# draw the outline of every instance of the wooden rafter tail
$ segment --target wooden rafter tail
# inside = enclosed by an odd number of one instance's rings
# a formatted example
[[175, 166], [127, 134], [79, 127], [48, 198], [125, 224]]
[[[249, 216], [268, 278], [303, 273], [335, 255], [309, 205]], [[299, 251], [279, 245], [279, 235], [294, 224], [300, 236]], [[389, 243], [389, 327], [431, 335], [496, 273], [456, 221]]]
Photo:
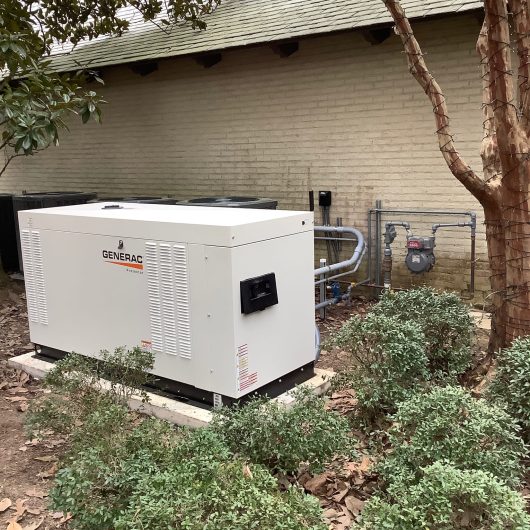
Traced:
[[465, 161], [456, 149], [450, 128], [448, 107], [440, 86], [428, 69], [420, 47], [407, 17], [399, 0], [382, 0], [394, 21], [395, 29], [403, 44], [410, 72], [426, 93], [432, 104], [436, 125], [439, 146], [446, 163], [453, 174], [483, 205], [491, 200], [491, 195], [489, 187], [472, 169]]
[[522, 119], [521, 121], [529, 134], [530, 120], [530, 0], [509, 0], [509, 5], [513, 18], [514, 35], [516, 43], [519, 60], [518, 71], [518, 81], [519, 89], [518, 106]]

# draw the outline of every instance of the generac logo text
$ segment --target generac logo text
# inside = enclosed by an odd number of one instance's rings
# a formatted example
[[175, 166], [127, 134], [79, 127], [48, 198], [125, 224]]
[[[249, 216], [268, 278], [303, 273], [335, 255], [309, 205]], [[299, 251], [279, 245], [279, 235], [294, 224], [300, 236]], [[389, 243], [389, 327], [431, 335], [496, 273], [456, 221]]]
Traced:
[[102, 253], [103, 258], [108, 262], [112, 264], [131, 268], [136, 269], [143, 270], [143, 258], [141, 255], [129, 254], [130, 253], [103, 250]]

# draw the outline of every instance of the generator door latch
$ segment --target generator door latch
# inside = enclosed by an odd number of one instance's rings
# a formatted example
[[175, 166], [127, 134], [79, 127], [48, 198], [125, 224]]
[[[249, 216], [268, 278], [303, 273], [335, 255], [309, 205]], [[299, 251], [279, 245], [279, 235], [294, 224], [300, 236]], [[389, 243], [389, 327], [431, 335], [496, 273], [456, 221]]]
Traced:
[[241, 303], [241, 312], [244, 314], [250, 314], [257, 311], [261, 311], [271, 306], [278, 304], [278, 299], [275, 275], [274, 273], [270, 273], [261, 276], [244, 280], [240, 282]]

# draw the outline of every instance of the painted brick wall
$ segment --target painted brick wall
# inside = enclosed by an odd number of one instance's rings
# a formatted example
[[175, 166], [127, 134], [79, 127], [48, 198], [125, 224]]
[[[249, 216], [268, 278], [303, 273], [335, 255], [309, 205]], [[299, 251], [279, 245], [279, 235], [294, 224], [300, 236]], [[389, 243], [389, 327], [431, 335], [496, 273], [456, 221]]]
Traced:
[[[204, 69], [189, 58], [161, 61], [157, 72], [141, 78], [124, 65], [103, 71], [107, 86], [101, 91], [108, 102], [104, 109], [104, 125], [72, 123], [71, 134], [63, 134], [61, 145], [28, 159], [18, 158], [0, 181], [0, 191], [43, 190], [96, 190], [102, 195], [127, 194], [159, 194], [187, 198], [207, 195], [230, 194], [266, 196], [279, 199], [281, 208], [306, 209], [308, 190], [330, 189], [334, 193], [332, 217], [341, 216], [344, 224], [366, 230], [367, 210], [380, 198], [385, 207], [481, 211], [478, 204], [449, 173], [438, 151], [429, 101], [408, 73], [399, 40], [395, 35], [381, 45], [370, 46], [358, 32], [301, 40], [299, 53], [282, 59], [266, 46], [224, 52], [222, 62], [210, 69]], [[480, 27], [476, 19], [468, 15], [415, 24], [417, 35], [427, 55], [427, 60], [448, 96], [457, 145], [470, 163], [480, 172], [481, 109], [479, 71], [474, 45]], [[396, 242], [395, 278], [403, 285], [425, 283], [458, 290], [466, 289], [469, 271], [469, 231], [460, 229], [439, 232], [436, 269], [427, 276], [411, 276], [402, 265], [402, 236]], [[477, 288], [484, 293], [488, 289], [483, 220], [479, 215]], [[426, 235], [432, 222], [445, 221], [449, 218], [386, 216], [384, 220], [408, 220], [420, 235]]]

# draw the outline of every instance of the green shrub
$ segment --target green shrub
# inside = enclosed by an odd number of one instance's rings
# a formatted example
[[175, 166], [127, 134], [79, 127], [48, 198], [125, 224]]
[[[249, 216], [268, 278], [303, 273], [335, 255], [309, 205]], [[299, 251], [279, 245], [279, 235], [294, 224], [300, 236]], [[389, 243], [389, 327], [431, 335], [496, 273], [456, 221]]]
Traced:
[[352, 454], [352, 440], [349, 435], [349, 425], [347, 419], [325, 409], [325, 401], [306, 389], [299, 388], [295, 393], [296, 401], [288, 408], [276, 401], [263, 398], [253, 399], [247, 404], [215, 409], [211, 428], [219, 434], [233, 452], [239, 454], [253, 462], [261, 464], [273, 470], [288, 473], [295, 473], [303, 462], [308, 462], [310, 471], [320, 471], [324, 463], [328, 461], [336, 454]]
[[489, 472], [500, 480], [511, 485], [518, 485], [521, 470], [520, 461], [525, 451], [524, 445], [518, 434], [519, 429], [515, 422], [505, 411], [483, 399], [474, 399], [463, 387], [436, 387], [429, 392], [418, 394], [400, 405], [397, 413], [393, 418], [395, 423], [390, 432], [390, 442], [393, 449], [379, 467], [385, 483], [415, 482], [421, 478], [421, 469], [437, 461], [446, 461], [460, 469], [469, 469]]
[[233, 456], [216, 433], [207, 428], [194, 431], [173, 429], [169, 424], [151, 418], [136, 426], [114, 426], [115, 437], [106, 436], [106, 440], [112, 439], [114, 443], [97, 443], [69, 456], [57, 474], [55, 486], [51, 493], [52, 509], [73, 513], [72, 527], [81, 530], [92, 530], [96, 528], [110, 528], [134, 530], [179, 528], [193, 530], [228, 528], [235, 530], [250, 528], [280, 530], [296, 530], [300, 529], [325, 530], [318, 502], [293, 486], [281, 494], [276, 480], [265, 468], [248, 464], [243, 460]]
[[171, 468], [160, 472], [153, 477], [144, 476], [131, 496], [128, 509], [114, 522], [114, 529], [119, 530], [169, 529], [178, 528], [194, 530], [246, 530], [250, 528], [262, 530], [299, 530], [303, 529], [322, 530], [328, 528], [323, 523], [318, 500], [305, 495], [302, 491], [291, 486], [285, 493], [280, 493], [276, 479], [262, 466], [249, 467], [242, 461], [236, 458], [231, 461], [215, 462], [207, 468], [200, 468], [191, 461], [183, 461]]
[[382, 415], [395, 411], [397, 403], [409, 397], [417, 388], [425, 383], [428, 377], [427, 358], [424, 347], [425, 337], [419, 325], [414, 322], [404, 322], [395, 317], [388, 317], [381, 314], [369, 313], [364, 320], [356, 316], [346, 322], [333, 339], [333, 343], [351, 354], [353, 363], [352, 369], [348, 376], [342, 378], [343, 384], [349, 386], [356, 392], [359, 403], [359, 410], [361, 418], [370, 422]]
[[438, 462], [423, 470], [422, 479], [416, 484], [411, 484], [404, 488], [400, 487], [390, 492], [388, 497], [375, 496], [365, 506], [360, 527], [364, 530], [457, 530], [461, 529], [474, 530], [530, 530], [530, 520], [525, 511], [525, 504], [521, 496], [488, 473], [476, 470], [461, 470], [449, 465]]
[[[179, 429], [156, 419], [144, 419], [127, 411], [126, 402], [131, 393], [141, 393], [140, 387], [149, 377], [146, 371], [153, 359], [139, 350], [129, 352], [119, 350], [111, 354], [104, 354], [105, 364], [98, 364], [79, 356], [70, 356], [58, 364], [47, 379], [47, 385], [53, 392], [45, 395], [30, 417], [33, 429], [50, 429], [67, 434], [71, 443], [60, 464], [50, 498], [53, 510], [73, 513], [70, 528], [81, 530], [108, 529], [136, 530], [155, 529], [209, 530], [225, 528], [235, 530], [326, 530], [318, 501], [293, 486], [281, 493], [275, 478], [262, 466], [247, 463], [245, 459], [234, 455], [218, 433], [208, 427], [194, 431]], [[110, 382], [102, 384], [98, 378], [104, 374]], [[328, 422], [326, 426], [333, 430], [339, 423]], [[322, 441], [333, 440], [334, 433]]]
[[527, 442], [530, 442], [530, 337], [526, 337], [515, 340], [510, 348], [502, 350], [497, 357], [497, 371], [487, 394], [487, 398], [495, 400], [504, 405], [508, 411], [518, 422], [522, 429], [523, 436]]
[[[30, 432], [47, 429], [51, 429], [57, 433], [70, 434], [77, 429], [75, 427], [91, 417], [96, 418], [97, 412], [106, 411], [113, 406], [124, 405], [132, 395], [137, 395], [146, 400], [148, 394], [141, 388], [151, 380], [148, 370], [152, 368], [154, 360], [153, 354], [137, 348], [130, 350], [119, 348], [112, 352], [101, 352], [101, 362], [73, 353], [60, 360], [48, 374], [44, 380], [44, 385], [53, 392], [32, 403], [26, 426]], [[101, 377], [106, 378], [106, 384], [101, 381]], [[119, 406], [119, 410], [126, 411], [123, 407]]]
[[[113, 528], [117, 519], [128, 509], [130, 496], [134, 495], [139, 483], [146, 477], [153, 479], [158, 473], [171, 468], [181, 459], [193, 461], [193, 465], [207, 468], [210, 461], [228, 460], [230, 453], [218, 438], [208, 431], [203, 430], [193, 433], [183, 430], [177, 430], [167, 423], [154, 419], [147, 419], [136, 426], [133, 416], [126, 414], [125, 420], [116, 406], [106, 410], [103, 414], [99, 411], [93, 415], [105, 417], [106, 431], [97, 420], [91, 417], [76, 429], [75, 436], [79, 442], [66, 455], [56, 476], [55, 485], [50, 495], [53, 509], [73, 513], [76, 528], [89, 530], [95, 528]], [[95, 439], [96, 432], [102, 432], [101, 438]], [[90, 430], [95, 426], [95, 433]]]
[[398, 292], [386, 292], [372, 310], [376, 314], [394, 317], [400, 320], [414, 322], [419, 325], [425, 336], [426, 353], [429, 360], [429, 370], [433, 378], [440, 380], [451, 378], [463, 373], [470, 365], [472, 360], [471, 346], [473, 333], [473, 321], [466, 306], [456, 294], [444, 292], [440, 293], [433, 289], [424, 287]]

